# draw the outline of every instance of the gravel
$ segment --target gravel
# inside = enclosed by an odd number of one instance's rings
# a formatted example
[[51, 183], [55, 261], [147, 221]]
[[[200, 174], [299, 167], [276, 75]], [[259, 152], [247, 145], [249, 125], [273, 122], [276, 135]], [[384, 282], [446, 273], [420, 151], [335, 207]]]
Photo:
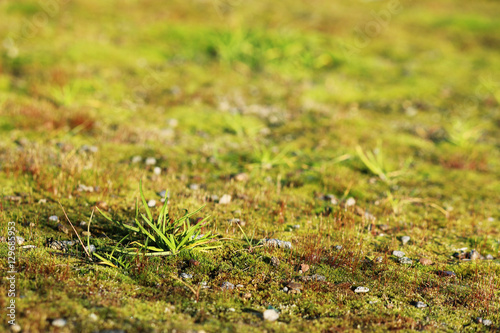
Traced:
[[67, 322], [66, 320], [62, 318], [59, 318], [52, 321], [52, 326], [53, 326], [61, 328], [65, 326], [66, 326]]
[[277, 320], [279, 318], [279, 314], [276, 310], [272, 309], [268, 309], [263, 312], [263, 319], [267, 321], [273, 322]]
[[414, 262], [409, 258], [405, 257], [399, 258], [399, 263], [404, 264], [410, 265]]
[[231, 283], [227, 281], [225, 281], [221, 284], [221, 288], [224, 289], [229, 290], [233, 290], [235, 288], [234, 284]]
[[405, 253], [402, 251], [393, 251], [392, 254], [393, 255], [396, 257], [401, 258], [405, 256]]
[[272, 239], [266, 238], [261, 240], [261, 243], [266, 246], [270, 247], [274, 247], [290, 249], [292, 248], [292, 246], [291, 242], [284, 241], [277, 239]]
[[231, 198], [233, 197], [229, 196], [231, 195], [225, 194], [219, 199], [219, 204], [229, 204], [231, 202]]
[[361, 287], [356, 287], [354, 290], [355, 293], [367, 293], [369, 290], [369, 288], [360, 286]]
[[426, 306], [428, 305], [423, 302], [419, 301], [414, 303], [415, 307], [419, 308], [423, 308], [428, 307]]

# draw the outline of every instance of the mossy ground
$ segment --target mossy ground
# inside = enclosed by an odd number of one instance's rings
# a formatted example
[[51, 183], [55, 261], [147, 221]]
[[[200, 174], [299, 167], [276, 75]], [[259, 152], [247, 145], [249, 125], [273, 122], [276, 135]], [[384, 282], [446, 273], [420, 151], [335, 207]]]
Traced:
[[[0, 56], [0, 174], [2, 226], [15, 220], [18, 234], [37, 247], [32, 250], [17, 249], [17, 322], [25, 332], [90, 332], [108, 329], [148, 332], [203, 330], [207, 332], [270, 332], [366, 330], [385, 331], [390, 329], [455, 331], [487, 329], [473, 320], [478, 316], [492, 321], [491, 329], [500, 329], [500, 260], [461, 262], [451, 257], [455, 249], [465, 247], [499, 258], [500, 128], [500, 38], [499, 3], [492, 1], [381, 1], [375, 2], [305, 1], [69, 1], [40, 2], [23, 0], [0, 3], [0, 39], [4, 41]], [[106, 203], [108, 213], [123, 221], [132, 221], [141, 178], [148, 198], [159, 201], [158, 190], [170, 189], [170, 206], [174, 215], [207, 204], [199, 216], [212, 215], [208, 229], [226, 238], [223, 248], [206, 253], [191, 252], [172, 257], [133, 260], [128, 271], [84, 262], [82, 253], [61, 254], [44, 246], [46, 238], [76, 239], [63, 233], [47, 218], [54, 214], [67, 226], [59, 201], [80, 232], [87, 230], [78, 223], [89, 220], [94, 205]], [[233, 218], [245, 220], [244, 232], [258, 240], [267, 236], [292, 242], [293, 249], [250, 248], [238, 227], [226, 221]], [[115, 228], [97, 213], [91, 225], [91, 243], [98, 245], [120, 238]], [[384, 159], [384, 172], [402, 171], [385, 182], [364, 164], [355, 150], [358, 144], [364, 152], [376, 151]], [[326, 281], [303, 282], [303, 292], [291, 295], [281, 290], [289, 282], [314, 273], [326, 276]], [[209, 287], [196, 295], [173, 277], [183, 272], [191, 274], [194, 288], [204, 280]], [[264, 322], [258, 315], [270, 305], [281, 312], [277, 323]], [[415, 263], [404, 267], [390, 254], [402, 249]], [[215, 203], [210, 196], [230, 194], [233, 200], [227, 205]], [[0, 307], [7, 307], [7, 284], [1, 283]], [[7, 273], [6, 244], [2, 244], [1, 273]], [[223, 281], [244, 285], [232, 291], [220, 290]], [[50, 325], [54, 318], [65, 318], [68, 324], [61, 329]], [[436, 270], [454, 271], [457, 278], [440, 277]], [[390, 12], [385, 23], [376, 20], [373, 13]], [[417, 263], [420, 257], [430, 258], [435, 264], [426, 267]], [[366, 295], [353, 293], [355, 285], [371, 289]], [[323, 194], [335, 194], [338, 205], [322, 199]], [[99, 188], [93, 192], [77, 191], [80, 184]], [[299, 264], [308, 264], [311, 270], [301, 274], [296, 270]], [[418, 310], [412, 303], [421, 300], [429, 306]], [[149, 167], [143, 161], [153, 156], [158, 164]], [[81, 146], [97, 146], [98, 152], [82, 151]], [[403, 247], [400, 236], [410, 235], [411, 241]], [[233, 176], [244, 172], [250, 177], [239, 181]], [[273, 255], [281, 261], [277, 268], [270, 264]], [[348, 197], [356, 200], [355, 206], [345, 206]], [[136, 155], [144, 157], [142, 162], [131, 163]], [[9, 329], [3, 314], [2, 329]]]

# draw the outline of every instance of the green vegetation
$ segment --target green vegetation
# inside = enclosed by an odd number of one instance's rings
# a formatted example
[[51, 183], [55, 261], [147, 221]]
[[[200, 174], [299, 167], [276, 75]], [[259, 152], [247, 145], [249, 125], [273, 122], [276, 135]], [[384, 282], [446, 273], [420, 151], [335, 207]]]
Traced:
[[[129, 332], [321, 332], [370, 330], [479, 331], [500, 329], [500, 150], [500, 22], [497, 16], [500, 6], [496, 1], [314, 1], [287, 0], [280, 2], [252, 1], [20, 1], [0, 2], [0, 204], [1, 236], [7, 238], [11, 220], [24, 243], [16, 245], [16, 322], [24, 332], [97, 332], [114, 329]], [[9, 276], [9, 244], [0, 241], [2, 282]], [[10, 302], [8, 283], [0, 284], [0, 306], [5, 310]], [[277, 309], [280, 318], [272, 323], [262, 318], [265, 309]], [[412, 262], [397, 257], [392, 251], [403, 251]], [[4, 313], [1, 331], [11, 329]], [[355, 293], [356, 287], [367, 287], [369, 292]]]

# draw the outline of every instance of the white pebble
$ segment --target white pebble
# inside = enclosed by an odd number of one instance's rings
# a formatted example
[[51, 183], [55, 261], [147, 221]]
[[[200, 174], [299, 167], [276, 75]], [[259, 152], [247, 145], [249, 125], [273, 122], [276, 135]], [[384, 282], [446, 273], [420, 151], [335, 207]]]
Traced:
[[150, 207], [151, 208], [156, 206], [156, 200], [152, 199], [150, 200], [149, 200], [147, 204], [149, 208]]
[[276, 311], [272, 309], [267, 309], [269, 310], [265, 310], [263, 314], [263, 319], [268, 321], [272, 322], [276, 321], [279, 317], [279, 313]]
[[482, 322], [484, 326], [490, 326], [492, 323], [492, 321], [487, 319], [484, 319]]
[[397, 256], [395, 257], [401, 258], [405, 256], [405, 253], [402, 251], [393, 251], [392, 255]]
[[148, 157], [145, 162], [146, 165], [155, 165], [157, 161], [156, 160], [154, 157]]
[[345, 204], [347, 207], [354, 206], [356, 204], [356, 200], [353, 198], [351, 197], [347, 199]]
[[140, 156], [134, 156], [132, 159], [132, 163], [134, 163], [134, 164], [138, 163], [142, 161], [142, 157]]
[[56, 319], [52, 321], [52, 325], [56, 327], [64, 327], [67, 323], [68, 322], [64, 319], [60, 318], [58, 319]]
[[161, 173], [161, 169], [160, 167], [156, 167], [153, 169], [153, 173], [156, 175], [160, 175]]
[[405, 245], [409, 242], [411, 238], [408, 236], [403, 236], [401, 239], [401, 240], [403, 244], [404, 245]]
[[229, 204], [231, 201], [231, 196], [227, 194], [225, 194], [220, 198], [219, 203], [220, 204]]
[[49, 217], [49, 221], [56, 222], [59, 220], [58, 217], [59, 216], [54, 215]]
[[369, 288], [365, 287], [358, 287], [353, 291], [356, 293], [365, 293], [369, 291]]

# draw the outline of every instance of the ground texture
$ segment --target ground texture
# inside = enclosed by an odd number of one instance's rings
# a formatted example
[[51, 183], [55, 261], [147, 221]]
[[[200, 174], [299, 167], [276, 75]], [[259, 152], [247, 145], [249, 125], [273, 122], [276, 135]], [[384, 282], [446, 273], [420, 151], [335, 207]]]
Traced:
[[[173, 1], [22, 1], [0, 2], [0, 220], [2, 224], [0, 250], [2, 330], [33, 332], [266, 332], [323, 332], [369, 330], [481, 331], [500, 329], [500, 216], [499, 209], [500, 177], [500, 4], [496, 1], [296, 1], [183, 0]], [[123, 237], [123, 232], [94, 208], [98, 207], [116, 221], [133, 222], [140, 179], [154, 216], [158, 216], [167, 189], [171, 216], [178, 217], [205, 205], [190, 221], [210, 215], [202, 231], [218, 234], [220, 248], [205, 252], [192, 250], [165, 257], [125, 256], [112, 267], [87, 258], [80, 245], [56, 242], [79, 241], [63, 212], [62, 206], [84, 242], [92, 244], [102, 256]], [[15, 246], [15, 298], [10, 297], [8, 228], [14, 225], [20, 243]], [[16, 327], [9, 324], [6, 309], [14, 298]]]

